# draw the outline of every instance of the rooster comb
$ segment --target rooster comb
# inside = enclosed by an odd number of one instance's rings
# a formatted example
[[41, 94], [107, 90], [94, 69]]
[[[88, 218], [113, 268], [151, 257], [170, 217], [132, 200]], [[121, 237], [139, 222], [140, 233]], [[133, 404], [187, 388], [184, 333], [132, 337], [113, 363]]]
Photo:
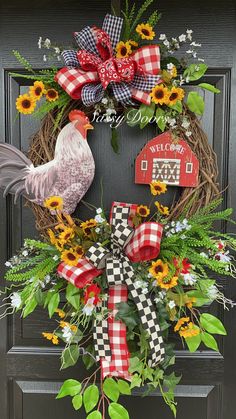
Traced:
[[87, 118], [87, 116], [83, 111], [79, 110], [73, 110], [69, 113], [68, 117], [71, 122], [75, 120], [81, 119], [81, 117], [83, 118]]

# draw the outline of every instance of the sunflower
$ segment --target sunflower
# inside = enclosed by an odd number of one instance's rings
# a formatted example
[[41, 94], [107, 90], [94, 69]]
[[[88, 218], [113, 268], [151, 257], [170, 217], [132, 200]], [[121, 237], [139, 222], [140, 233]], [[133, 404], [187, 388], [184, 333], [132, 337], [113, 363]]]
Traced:
[[136, 31], [140, 36], [143, 40], [153, 40], [153, 39], [155, 36], [155, 32], [153, 30], [152, 26], [150, 26], [147, 22], [146, 24], [142, 23], [142, 24], [137, 25], [136, 30], [135, 28]]
[[47, 232], [48, 235], [51, 243], [53, 245], [55, 245], [57, 241], [56, 237], [54, 233], [51, 229], [48, 229]]
[[157, 201], [155, 202], [154, 203], [158, 210], [160, 214], [168, 216], [166, 215], [169, 215], [169, 208], [166, 206], [164, 206]]
[[61, 211], [63, 207], [63, 199], [59, 196], [52, 196], [46, 199], [45, 198], [44, 205], [45, 207], [51, 210], [57, 210]]
[[175, 332], [179, 332], [180, 336], [181, 336], [185, 338], [190, 338], [199, 334], [200, 333], [200, 329], [198, 328], [191, 322], [189, 317], [184, 317], [179, 319], [174, 329]]
[[151, 268], [149, 268], [149, 273], [154, 277], [157, 279], [160, 278], [162, 278], [168, 275], [169, 271], [168, 265], [167, 263], [163, 263], [161, 259], [156, 260], [158, 261], [152, 262]]
[[97, 223], [95, 219], [91, 219], [81, 223], [80, 227], [82, 228], [85, 235], [88, 236], [90, 235], [92, 231], [90, 230], [95, 227], [96, 227]]
[[68, 250], [64, 250], [61, 254], [61, 260], [67, 264], [71, 266], [76, 266], [78, 263], [79, 258], [78, 254], [74, 251], [75, 250], [71, 248]]
[[119, 58], [125, 58], [129, 56], [132, 52], [131, 45], [128, 41], [126, 42], [121, 41], [117, 44], [116, 49], [116, 57]]
[[62, 252], [62, 251], [64, 247], [64, 243], [57, 239], [55, 243], [56, 244], [54, 244], [58, 251]]
[[45, 87], [43, 82], [41, 81], [35, 81], [33, 87], [32, 85], [29, 89], [29, 92], [30, 96], [34, 98], [35, 100], [39, 100], [42, 96], [45, 90]]
[[168, 103], [169, 105], [173, 105], [176, 104], [177, 101], [181, 101], [184, 97], [185, 93], [183, 89], [181, 88], [172, 87], [171, 91], [169, 92]]
[[84, 251], [82, 247], [83, 246], [77, 245], [79, 246], [76, 246], [74, 250], [75, 250], [75, 251], [79, 257], [80, 258], [82, 258], [83, 254], [84, 256]]
[[139, 205], [137, 208], [137, 214], [140, 216], [145, 218], [146, 217], [150, 214], [150, 211], [148, 207], [144, 205]]
[[169, 100], [169, 92], [167, 88], [162, 84], [161, 84], [154, 86], [150, 94], [152, 102], [153, 102], [156, 104], [162, 105], [164, 104], [168, 104]]
[[166, 277], [162, 277], [158, 278], [157, 279], [158, 284], [161, 288], [168, 289], [175, 287], [177, 284], [178, 278], [177, 276], [173, 276], [173, 277], [167, 279]]
[[66, 228], [65, 228], [63, 232], [61, 232], [59, 236], [59, 240], [62, 242], [67, 242], [73, 238], [75, 234], [74, 230], [70, 227]]
[[167, 187], [165, 183], [160, 181], [152, 181], [151, 185], [150, 183], [151, 194], [155, 196], [166, 192], [167, 191]]
[[46, 93], [46, 99], [50, 102], [56, 101], [58, 99], [59, 95], [57, 90], [52, 88], [51, 88], [47, 90]]
[[36, 102], [34, 98], [27, 94], [22, 94], [24, 95], [20, 95], [16, 100], [16, 108], [20, 113], [25, 114], [31, 114], [34, 110], [36, 106]]

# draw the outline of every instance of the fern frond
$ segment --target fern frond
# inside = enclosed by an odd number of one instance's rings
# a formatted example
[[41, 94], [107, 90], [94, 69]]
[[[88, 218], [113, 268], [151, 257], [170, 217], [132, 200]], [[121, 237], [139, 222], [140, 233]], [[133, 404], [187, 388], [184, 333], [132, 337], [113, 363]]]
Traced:
[[131, 34], [139, 22], [141, 18], [145, 12], [153, 2], [153, 0], [145, 0], [145, 1], [140, 8], [134, 21], [131, 27]]
[[154, 28], [157, 23], [160, 19], [161, 18], [161, 14], [157, 12], [159, 11], [155, 10], [151, 15], [147, 21], [147, 22], [150, 26]]
[[35, 248], [33, 249], [38, 249], [49, 250], [53, 248], [48, 244], [50, 243], [43, 242], [38, 240], [30, 239], [25, 239], [25, 246]]
[[15, 57], [18, 61], [24, 68], [25, 69], [30, 72], [34, 73], [33, 69], [31, 65], [19, 52], [20, 51], [14, 50], [12, 51]]
[[57, 262], [52, 259], [52, 257], [48, 257], [41, 262], [37, 264], [31, 269], [24, 272], [21, 272], [15, 273], [10, 270], [6, 273], [5, 278], [7, 281], [18, 282], [24, 281], [33, 278], [42, 279], [49, 273], [53, 271], [54, 267], [55, 267], [57, 266]]

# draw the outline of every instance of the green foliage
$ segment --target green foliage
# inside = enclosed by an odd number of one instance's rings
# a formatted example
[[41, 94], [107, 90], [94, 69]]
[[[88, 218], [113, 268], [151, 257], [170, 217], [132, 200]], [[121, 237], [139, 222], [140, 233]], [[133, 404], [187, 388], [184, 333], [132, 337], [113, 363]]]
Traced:
[[198, 64], [190, 64], [185, 70], [183, 75], [185, 78], [188, 77], [189, 81], [195, 81], [199, 79], [204, 75], [208, 68], [208, 67], [206, 64], [202, 63]]
[[118, 136], [118, 132], [117, 128], [112, 127], [111, 130], [111, 145], [113, 149], [113, 151], [117, 154], [119, 151], [119, 145], [118, 141], [119, 137]]
[[108, 412], [111, 419], [129, 419], [129, 414], [127, 410], [121, 405], [117, 403], [111, 403], [108, 408]]
[[81, 394], [77, 394], [79, 395], [75, 395], [72, 400], [72, 404], [75, 410], [79, 410], [82, 406], [83, 402], [83, 399]]
[[196, 113], [196, 114], [201, 115], [204, 113], [204, 106], [205, 108], [204, 99], [196, 92], [192, 91], [190, 92], [189, 93], [187, 99], [187, 105], [191, 112]]
[[113, 402], [117, 402], [119, 398], [120, 392], [119, 387], [116, 381], [112, 378], [106, 378], [104, 381], [103, 386], [103, 390], [107, 397], [113, 401]]
[[118, 311], [116, 315], [116, 320], [121, 320], [125, 323], [129, 330], [133, 330], [135, 327], [139, 322], [139, 318], [136, 306], [132, 303], [121, 302], [116, 305], [118, 309]]
[[[18, 282], [28, 280], [32, 278], [41, 279], [42, 279], [48, 274], [54, 271], [56, 267], [58, 264], [58, 262], [54, 261], [51, 256], [50, 256], [45, 259], [40, 261], [39, 259], [32, 261], [33, 268], [29, 269], [26, 270], [25, 262], [24, 264], [18, 266], [17, 272], [15, 274], [15, 268], [8, 270], [4, 278], [8, 281]], [[21, 271], [23, 272], [18, 272]]]
[[73, 379], [69, 379], [65, 381], [61, 387], [56, 399], [60, 399], [65, 397], [68, 396], [72, 396], [72, 397], [80, 393], [81, 389], [81, 383], [78, 381]]
[[198, 86], [213, 93], [217, 93], [216, 94], [220, 93], [220, 90], [218, 89], [214, 86], [210, 84], [206, 83], [202, 83], [198, 84]]
[[88, 413], [97, 405], [99, 398], [99, 394], [98, 387], [95, 385], [91, 385], [85, 389], [83, 396], [83, 400], [86, 413]]
[[210, 334], [206, 332], [201, 332], [201, 339], [203, 343], [204, 343], [206, 347], [210, 348], [216, 351], [219, 351], [218, 345], [216, 339]]
[[[199, 333], [198, 335], [187, 338], [185, 338], [185, 341], [187, 345], [190, 352], [196, 352], [196, 351], [200, 345], [201, 341], [201, 337]], [[199, 328], [195, 326], [194, 328], [196, 329], [200, 329]]]
[[70, 283], [69, 282], [66, 288], [66, 298], [69, 303], [76, 309], [78, 310], [80, 306], [80, 293], [78, 289], [74, 287], [74, 285]]
[[62, 362], [61, 369], [65, 369], [76, 364], [78, 360], [80, 355], [78, 345], [74, 344], [71, 345], [65, 348], [66, 349], [62, 352], [61, 359]]
[[119, 379], [117, 383], [118, 384], [118, 388], [120, 393], [126, 395], [130, 395], [131, 393], [130, 384], [128, 382], [121, 379]]
[[141, 118], [140, 121], [140, 129], [142, 129], [149, 123], [153, 116], [155, 111], [155, 103], [151, 102], [150, 106], [142, 103], [139, 109]]
[[226, 335], [227, 333], [224, 326], [220, 320], [214, 316], [208, 313], [202, 313], [200, 317], [200, 323], [203, 329], [205, 329], [207, 332], [215, 334]]
[[87, 417], [87, 419], [102, 419], [102, 416], [100, 412], [98, 411], [94, 411], [90, 413]]
[[[154, 0], [145, 0], [141, 7], [137, 11], [135, 3], [132, 4], [131, 8], [129, 8], [129, 4], [128, 0], [126, 0], [125, 9], [121, 11], [124, 19], [123, 28], [123, 32], [120, 40], [126, 41], [130, 39], [137, 40], [137, 34], [135, 31], [136, 26], [141, 23], [141, 19], [146, 11], [150, 7]], [[156, 9], [149, 17], [145, 22], [148, 23], [154, 28], [161, 16]]]
[[162, 131], [160, 132], [164, 132], [166, 125], [166, 119], [165, 114], [166, 114], [164, 110], [160, 107], [158, 106], [156, 110], [156, 121], [158, 128]]
[[19, 52], [20, 51], [14, 50], [12, 51], [15, 57], [21, 65], [21, 66], [28, 71], [33, 73], [34, 72], [31, 65]]

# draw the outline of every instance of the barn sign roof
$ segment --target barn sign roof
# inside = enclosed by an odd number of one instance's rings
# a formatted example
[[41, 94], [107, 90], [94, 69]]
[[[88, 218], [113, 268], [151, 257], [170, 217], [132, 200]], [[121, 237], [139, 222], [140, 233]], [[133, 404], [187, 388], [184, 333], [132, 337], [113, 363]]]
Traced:
[[148, 184], [154, 181], [161, 181], [167, 184], [186, 187], [194, 187], [198, 185], [199, 162], [196, 156], [193, 152], [190, 147], [183, 139], [179, 139], [173, 142], [173, 138], [169, 132], [165, 132], [149, 141], [141, 151], [136, 160], [135, 167], [135, 183], [140, 184]]

